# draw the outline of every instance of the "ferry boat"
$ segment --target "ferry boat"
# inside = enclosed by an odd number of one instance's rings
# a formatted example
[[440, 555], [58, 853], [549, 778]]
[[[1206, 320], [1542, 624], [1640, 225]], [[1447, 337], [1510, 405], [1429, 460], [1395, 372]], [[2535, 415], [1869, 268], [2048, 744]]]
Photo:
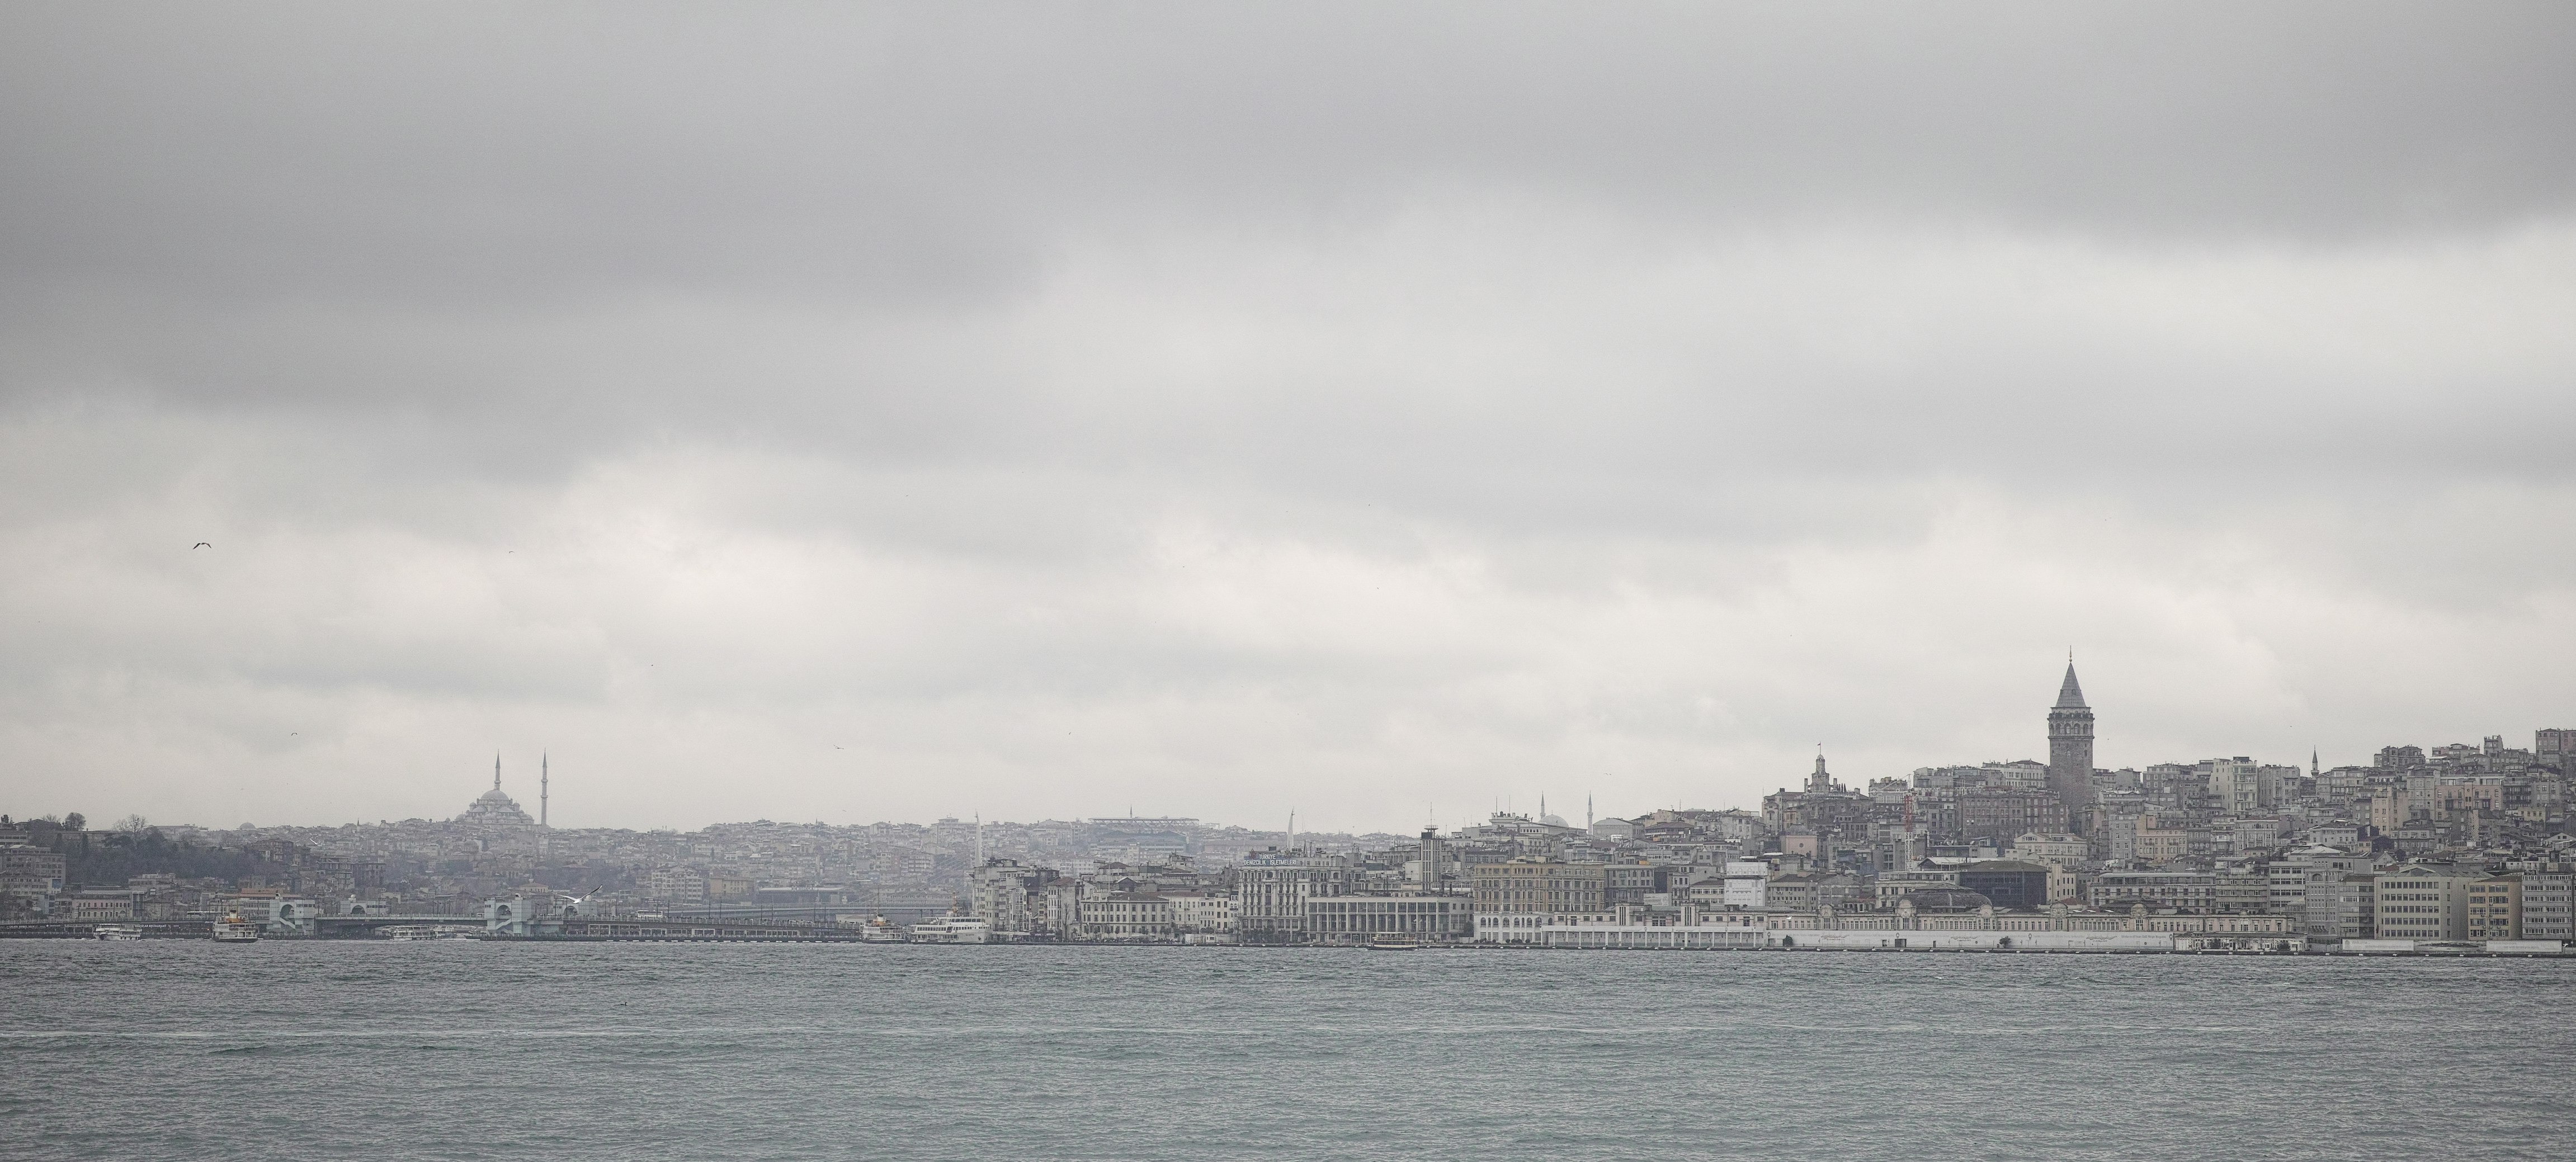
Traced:
[[1367, 943], [1366, 947], [1373, 950], [1416, 950], [1421, 946], [1414, 936], [1403, 934], [1381, 934], [1372, 937]]
[[859, 936], [862, 942], [903, 942], [905, 935], [904, 930], [888, 921], [882, 915], [874, 917], [867, 923], [859, 927]]
[[914, 924], [910, 930], [910, 940], [916, 943], [979, 944], [989, 942], [990, 930], [987, 921], [971, 917], [949, 916]]
[[103, 941], [127, 941], [143, 939], [143, 931], [140, 926], [123, 924], [102, 924], [95, 927], [93, 931], [94, 938]]
[[261, 937], [260, 924], [246, 920], [236, 911], [228, 914], [213, 925], [212, 940], [222, 943], [246, 943], [258, 941]]

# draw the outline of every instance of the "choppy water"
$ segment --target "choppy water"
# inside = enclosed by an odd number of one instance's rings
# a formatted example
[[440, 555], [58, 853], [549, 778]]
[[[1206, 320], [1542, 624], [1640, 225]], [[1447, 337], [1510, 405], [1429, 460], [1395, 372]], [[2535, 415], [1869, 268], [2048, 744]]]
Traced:
[[2523, 961], [1789, 953], [1537, 953], [796, 945], [491, 945], [476, 943], [0, 942], [0, 1157], [27, 1158], [1456, 1158], [2576, 1158], [2576, 964]]

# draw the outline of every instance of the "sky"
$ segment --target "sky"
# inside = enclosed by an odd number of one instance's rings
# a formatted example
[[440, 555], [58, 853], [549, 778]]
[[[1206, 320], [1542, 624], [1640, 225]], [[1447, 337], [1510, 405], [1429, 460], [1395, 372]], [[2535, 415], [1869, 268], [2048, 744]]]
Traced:
[[0, 811], [236, 826], [452, 816], [487, 785], [494, 753], [523, 803], [547, 755], [561, 826], [1182, 815], [1267, 828], [1399, 830], [1493, 811], [1749, 807], [1825, 755], [1853, 785], [1924, 766], [2045, 756], [2044, 718], [2072, 650], [2109, 768], [2222, 756], [2364, 764], [2375, 750], [2576, 726], [2576, 13], [2554, 4], [2048, 4], [118, 5], [26, 2], [0, 11]]

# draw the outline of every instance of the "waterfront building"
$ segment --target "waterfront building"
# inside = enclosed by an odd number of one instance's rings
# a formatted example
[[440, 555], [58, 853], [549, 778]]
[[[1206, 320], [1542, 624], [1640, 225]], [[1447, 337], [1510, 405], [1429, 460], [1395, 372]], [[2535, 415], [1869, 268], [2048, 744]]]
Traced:
[[2379, 873], [2374, 889], [2375, 939], [2464, 940], [2468, 938], [2468, 886], [2482, 876], [2464, 874], [2450, 867], [2426, 864], [2407, 864]]
[[122, 921], [134, 918], [133, 902], [135, 896], [130, 890], [119, 888], [83, 888], [72, 893], [67, 900], [67, 918], [75, 922], [84, 923]]
[[2522, 938], [2523, 878], [2519, 873], [2509, 873], [2475, 880], [2467, 887], [2467, 938], [2474, 940], [2513, 940]]
[[[2328, 881], [2332, 888], [2326, 908], [2321, 911], [2312, 904], [2309, 919], [2311, 934], [2338, 940], [2371, 939], [2376, 937], [2376, 906], [2375, 895], [2378, 877], [2372, 872], [2343, 873]], [[2311, 901], [2315, 899], [2316, 888], [2311, 886]]]
[[1472, 915], [1472, 935], [1478, 943], [1501, 945], [1527, 945], [1540, 943], [1542, 931], [1553, 919], [1545, 913], [1524, 911], [1496, 912], [1473, 910]]
[[1247, 940], [1294, 940], [1304, 933], [1307, 899], [1341, 895], [1348, 893], [1355, 877], [1348, 860], [1342, 856], [1271, 851], [1246, 859], [1234, 869], [1237, 928]]
[[1025, 935], [1045, 930], [1041, 921], [1043, 890], [1059, 877], [1053, 869], [1031, 867], [1014, 858], [992, 857], [969, 877], [969, 914], [986, 921], [991, 932], [1007, 935]]
[[1474, 926], [1471, 901], [1453, 895], [1406, 895], [1314, 897], [1307, 901], [1306, 933], [1315, 939], [1331, 942], [1344, 942], [1376, 935], [1405, 934], [1424, 941], [1457, 939], [1472, 934]]
[[1604, 864], [1573, 864], [1544, 860], [1515, 860], [1502, 863], [1476, 865], [1472, 870], [1472, 912], [1536, 912], [1546, 914], [1602, 911], [1606, 905], [1608, 874]]
[[1233, 897], [1219, 893], [1168, 893], [1165, 897], [1172, 909], [1174, 930], [1183, 934], [1229, 934], [1239, 930]]
[[2521, 930], [2523, 939], [2562, 940], [2576, 939], [2576, 900], [2576, 871], [2565, 864], [2533, 863], [2522, 874]]
[[1081, 921], [1081, 902], [1084, 897], [1085, 884], [1079, 879], [1064, 876], [1044, 885], [1032, 902], [1032, 931], [1046, 933], [1064, 939], [1080, 939], [1084, 934]]
[[1080, 904], [1083, 939], [1096, 940], [1152, 940], [1169, 939], [1175, 935], [1174, 910], [1170, 900], [1153, 893], [1116, 892], [1082, 899]]

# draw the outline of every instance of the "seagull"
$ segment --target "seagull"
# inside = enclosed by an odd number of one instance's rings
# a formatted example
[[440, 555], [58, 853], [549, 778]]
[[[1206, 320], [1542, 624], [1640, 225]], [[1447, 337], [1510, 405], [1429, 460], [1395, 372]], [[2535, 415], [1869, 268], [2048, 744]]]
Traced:
[[211, 547], [211, 543], [200, 541], [193, 545], [192, 549]]

